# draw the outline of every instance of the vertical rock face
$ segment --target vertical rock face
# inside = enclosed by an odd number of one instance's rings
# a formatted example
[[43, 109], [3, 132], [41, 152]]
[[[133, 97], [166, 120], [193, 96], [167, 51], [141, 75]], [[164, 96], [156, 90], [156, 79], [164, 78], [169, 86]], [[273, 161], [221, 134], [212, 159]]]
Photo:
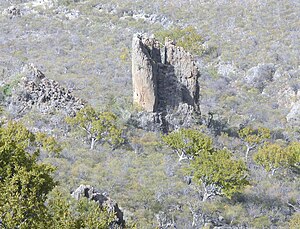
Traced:
[[141, 107], [148, 112], [155, 111], [157, 107], [157, 87], [158, 69], [157, 62], [161, 62], [160, 57], [159, 43], [152, 39], [145, 38], [137, 35], [133, 39], [132, 50], [133, 48], [132, 58], [133, 90], [134, 88], [133, 97], [134, 103]]
[[167, 40], [162, 48], [158, 41], [153, 38], [149, 38], [141, 35], [134, 35], [133, 40], [132, 63], [132, 73], [134, 96], [134, 103], [141, 107], [148, 112], [168, 112], [173, 111], [183, 104], [186, 104], [195, 111], [199, 111], [199, 88], [198, 81], [199, 73], [191, 54], [185, 51], [183, 48], [175, 46], [173, 42]]

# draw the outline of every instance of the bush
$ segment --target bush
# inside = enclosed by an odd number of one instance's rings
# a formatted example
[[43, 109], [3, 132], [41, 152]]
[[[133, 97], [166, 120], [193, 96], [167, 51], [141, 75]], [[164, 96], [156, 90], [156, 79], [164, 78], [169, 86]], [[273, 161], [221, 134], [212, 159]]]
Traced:
[[203, 51], [204, 51], [202, 45], [204, 41], [202, 37], [197, 31], [194, 27], [190, 26], [184, 28], [174, 27], [168, 30], [166, 30], [155, 33], [155, 37], [157, 37], [163, 44], [163, 42], [165, 38], [169, 38], [176, 41], [177, 45], [182, 47], [186, 50], [194, 54], [198, 55], [202, 55]]

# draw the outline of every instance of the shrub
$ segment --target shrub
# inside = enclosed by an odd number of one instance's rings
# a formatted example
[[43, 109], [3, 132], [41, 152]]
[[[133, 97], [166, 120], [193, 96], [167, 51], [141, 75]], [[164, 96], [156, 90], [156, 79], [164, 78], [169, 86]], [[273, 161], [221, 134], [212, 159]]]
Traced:
[[161, 42], [166, 38], [168, 38], [172, 39], [176, 41], [177, 45], [182, 47], [188, 51], [197, 55], [201, 55], [202, 54], [204, 50], [203, 51], [202, 45], [204, 41], [202, 37], [197, 31], [194, 27], [190, 26], [184, 28], [174, 27], [170, 28], [172, 29], [157, 32], [155, 35]]

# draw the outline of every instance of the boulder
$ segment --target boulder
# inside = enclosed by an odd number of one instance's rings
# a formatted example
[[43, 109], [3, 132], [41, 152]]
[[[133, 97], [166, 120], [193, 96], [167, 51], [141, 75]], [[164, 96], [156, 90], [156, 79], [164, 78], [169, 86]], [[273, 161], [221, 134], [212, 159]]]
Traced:
[[114, 223], [115, 223], [123, 227], [125, 226], [125, 221], [123, 217], [123, 213], [118, 206], [118, 204], [104, 193], [101, 193], [96, 190], [93, 186], [87, 185], [80, 185], [75, 191], [71, 193], [72, 197], [73, 197], [77, 200], [81, 199], [82, 198], [86, 198], [92, 201], [94, 201], [98, 203], [100, 208], [105, 208], [110, 212], [114, 212], [116, 215], [116, 219]]
[[2, 12], [2, 15], [9, 17], [11, 19], [13, 18], [21, 15], [21, 11], [20, 11], [19, 7], [15, 6], [11, 6], [9, 7]]
[[259, 64], [259, 65], [248, 70], [246, 74], [246, 79], [247, 83], [261, 91], [264, 89], [268, 82], [271, 82], [273, 79], [274, 74], [276, 69], [275, 68], [274, 64], [270, 63], [268, 64]]
[[300, 101], [297, 101], [292, 107], [286, 117], [287, 122], [294, 124], [295, 124], [299, 125], [300, 123]]

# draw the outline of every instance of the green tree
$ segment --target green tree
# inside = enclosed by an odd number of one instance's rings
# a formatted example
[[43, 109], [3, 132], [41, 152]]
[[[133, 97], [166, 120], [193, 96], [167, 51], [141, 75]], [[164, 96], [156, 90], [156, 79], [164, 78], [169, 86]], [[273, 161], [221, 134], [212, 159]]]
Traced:
[[52, 154], [57, 157], [62, 150], [61, 144], [57, 142], [55, 138], [52, 136], [48, 136], [48, 135], [44, 133], [39, 132], [35, 134], [36, 140], [36, 141], [41, 148], [42, 149], [46, 151], [47, 153]]
[[47, 209], [44, 203], [48, 194], [56, 184], [51, 175], [54, 170], [52, 166], [38, 162], [39, 150], [36, 146], [35, 135], [29, 131], [22, 125], [18, 123], [10, 122], [5, 126], [0, 127], [0, 212], [0, 216], [3, 223], [9, 228], [39, 228], [46, 224], [48, 220], [47, 215]]
[[0, 126], [0, 223], [0, 227], [27, 229], [28, 228], [44, 228], [48, 227], [55, 228], [72, 228], [76, 229], [85, 228], [108, 228], [114, 220], [114, 213], [101, 208], [94, 202], [85, 199], [78, 201], [68, 201], [68, 198], [64, 197], [56, 191], [52, 193], [52, 198], [48, 199], [49, 194], [57, 184], [52, 177], [54, 167], [50, 165], [37, 162], [40, 154], [40, 149], [57, 152], [61, 149], [53, 138], [40, 133], [36, 135], [31, 132], [27, 129], [22, 124], [14, 122], [9, 122], [4, 126]]
[[158, 31], [160, 32], [155, 33], [155, 37], [157, 37], [160, 41], [164, 41], [165, 38], [169, 38], [176, 41], [177, 45], [183, 47], [184, 49], [197, 55], [201, 55], [202, 54], [204, 50], [203, 51], [202, 45], [204, 41], [203, 37], [199, 34], [195, 28], [191, 26], [187, 26], [189, 27], [181, 28], [177, 27], [173, 27], [168, 30]]
[[245, 163], [241, 160], [237, 160], [233, 159], [232, 154], [227, 150], [215, 150], [211, 153], [207, 152], [199, 155], [192, 160], [190, 165], [190, 169], [193, 174], [193, 178], [198, 185], [202, 187], [202, 200], [205, 201], [211, 197], [218, 195], [224, 195], [229, 198], [235, 193], [240, 192], [249, 182], [247, 179], [247, 169]]
[[190, 129], [179, 129], [181, 130], [171, 132], [167, 135], [162, 136], [162, 138], [163, 142], [167, 144], [170, 148], [171, 147], [174, 152], [176, 152], [179, 158], [179, 161], [186, 159], [191, 159], [195, 156], [196, 156], [200, 154], [204, 151], [211, 152], [213, 149], [212, 142], [211, 138], [210, 138], [204, 134], [196, 130]]
[[271, 175], [274, 175], [276, 171], [280, 168], [290, 168], [300, 163], [300, 143], [298, 142], [292, 142], [294, 143], [290, 143], [287, 147], [279, 143], [267, 143], [260, 148], [257, 153], [253, 155], [253, 158], [256, 163], [264, 167], [266, 171], [271, 172]]
[[83, 198], [78, 201], [72, 198], [67, 196], [55, 189], [51, 194], [48, 204], [49, 213], [51, 220], [51, 227], [54, 228], [67, 229], [72, 228], [77, 229], [86, 228], [90, 228], [105, 229], [110, 228], [111, 223], [115, 220], [115, 216], [114, 212], [110, 212], [105, 209], [100, 208], [98, 203], [91, 201], [86, 198]]
[[78, 112], [75, 117], [67, 117], [66, 120], [67, 123], [75, 127], [81, 131], [82, 135], [84, 135], [90, 143], [90, 149], [93, 149], [97, 141], [102, 143], [106, 142], [112, 146], [115, 147], [123, 143], [125, 138], [122, 138], [122, 129], [119, 128], [117, 124], [117, 116], [110, 112], [98, 112], [94, 110], [91, 106], [87, 106]]
[[168, 135], [162, 137], [163, 141], [168, 145], [176, 152], [180, 159], [178, 160], [186, 159], [190, 159], [190, 164], [188, 169], [189, 173], [193, 174], [193, 181], [201, 187], [200, 191], [203, 202], [210, 198], [217, 195], [223, 195], [230, 197], [235, 193], [240, 191], [249, 183], [247, 179], [247, 169], [245, 164], [243, 161], [234, 159], [232, 154], [227, 150], [218, 150], [213, 147], [211, 138], [196, 130], [188, 129], [180, 129], [182, 130], [172, 132]]
[[266, 140], [270, 138], [271, 136], [270, 130], [268, 128], [260, 127], [257, 129], [255, 129], [251, 127], [245, 127], [238, 132], [239, 136], [242, 140], [244, 143], [246, 147], [245, 159], [247, 162], [248, 158], [249, 152], [254, 149]]
[[294, 213], [289, 221], [289, 228], [291, 229], [295, 229], [299, 228], [300, 222], [300, 212], [295, 212], [297, 213]]

